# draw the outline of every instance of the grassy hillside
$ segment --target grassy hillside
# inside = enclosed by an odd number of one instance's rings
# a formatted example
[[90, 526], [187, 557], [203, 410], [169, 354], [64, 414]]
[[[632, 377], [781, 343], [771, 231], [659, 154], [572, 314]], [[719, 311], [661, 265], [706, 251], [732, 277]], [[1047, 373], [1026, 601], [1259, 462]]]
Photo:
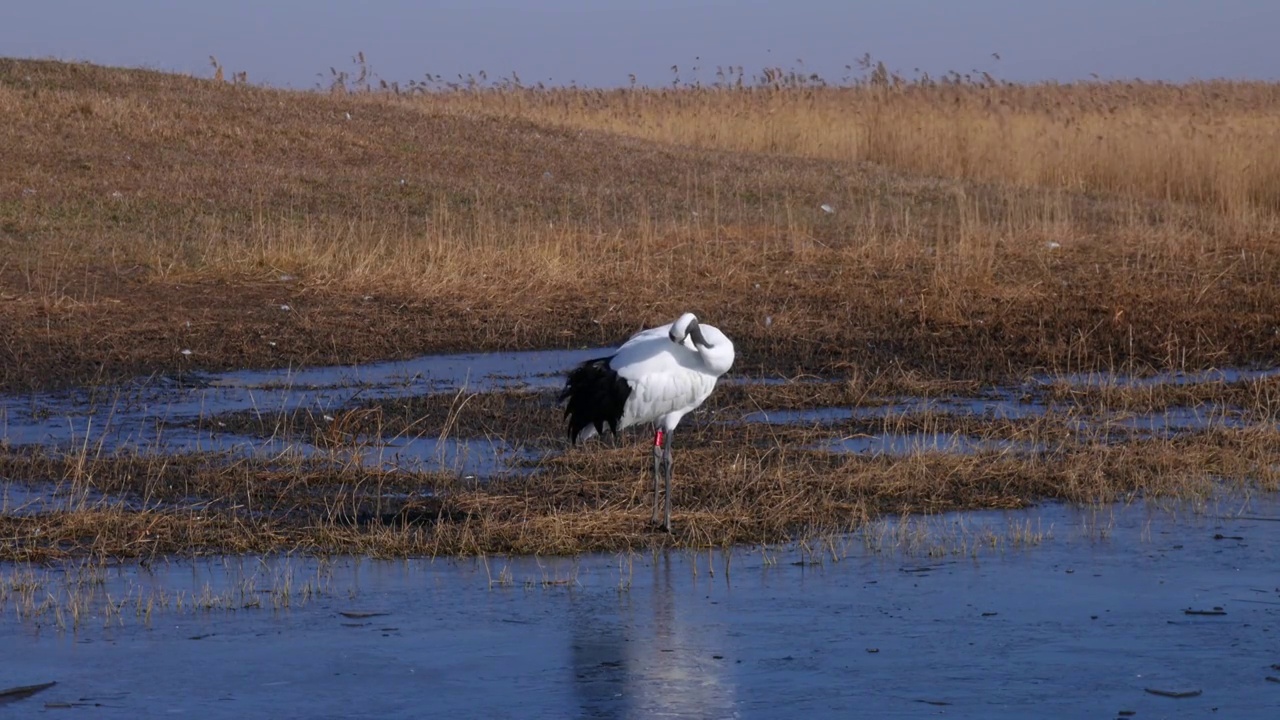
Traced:
[[1280, 345], [1277, 222], [1280, 205], [1280, 142], [1268, 122], [1280, 105], [1280, 87], [1267, 84], [1025, 86], [902, 81], [888, 76], [856, 87], [828, 88], [783, 78], [761, 85], [613, 91], [505, 87], [425, 93], [283, 91], [175, 75], [68, 63], [0, 60], [0, 324], [0, 384], [13, 390], [183, 368], [356, 361], [434, 351], [606, 344], [692, 309], [736, 339], [744, 372], [868, 372], [897, 366], [928, 375], [991, 379], [1042, 369], [1183, 367], [1274, 361]]

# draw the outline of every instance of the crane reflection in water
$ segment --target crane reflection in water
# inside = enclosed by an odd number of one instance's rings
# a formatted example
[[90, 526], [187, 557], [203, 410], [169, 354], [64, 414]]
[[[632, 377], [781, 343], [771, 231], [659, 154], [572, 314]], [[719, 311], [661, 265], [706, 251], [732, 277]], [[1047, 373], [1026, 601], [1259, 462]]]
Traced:
[[[583, 717], [598, 718], [729, 718], [738, 716], [730, 660], [719, 657], [727, 642], [722, 625], [695, 621], [677, 611], [676, 598], [680, 592], [667, 555], [662, 555], [652, 564], [653, 580], [648, 598], [639, 586], [619, 595], [616, 607], [602, 599], [592, 599], [576, 608], [571, 637], [571, 651], [574, 692]], [[680, 573], [686, 583], [690, 579]]]

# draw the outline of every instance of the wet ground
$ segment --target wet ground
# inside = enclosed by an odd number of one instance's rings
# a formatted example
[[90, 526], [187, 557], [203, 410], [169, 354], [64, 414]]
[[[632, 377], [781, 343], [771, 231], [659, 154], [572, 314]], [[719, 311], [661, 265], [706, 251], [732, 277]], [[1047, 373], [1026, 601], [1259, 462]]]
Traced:
[[[574, 363], [600, 354], [600, 350], [580, 350], [428, 356], [409, 361], [342, 367], [320, 367], [301, 370], [241, 371], [212, 375], [190, 374], [181, 379], [144, 379], [119, 387], [0, 397], [0, 438], [11, 445], [84, 446], [159, 452], [231, 451], [270, 456], [287, 450], [307, 455], [317, 450], [308, 443], [290, 439], [249, 437], [194, 426], [199, 420], [243, 411], [265, 415], [304, 412], [323, 420], [354, 402], [460, 391], [483, 392], [514, 388], [551, 388], [563, 383], [563, 371]], [[382, 441], [366, 449], [371, 460], [409, 469], [444, 467], [470, 473], [493, 474], [512, 451], [499, 439], [458, 440], [453, 438], [411, 437]]]
[[[91, 449], [98, 453], [125, 450], [153, 453], [230, 452], [268, 458], [286, 452], [304, 456], [324, 454], [307, 435], [287, 432], [279, 418], [320, 428], [345, 411], [401, 400], [521, 391], [542, 393], [522, 403], [547, 405], [540, 414], [495, 433], [416, 432], [354, 437], [350, 443], [363, 463], [410, 471], [444, 470], [466, 476], [491, 477], [546, 455], [547, 442], [539, 449], [521, 441], [531, 438], [559, 440], [559, 412], [547, 412], [568, 368], [583, 360], [609, 353], [604, 349], [423, 356], [414, 360], [296, 370], [244, 371], [140, 379], [121, 386], [0, 397], [0, 444]], [[715, 416], [716, 395], [684, 425], [709, 418], [725, 424], [760, 423], [806, 427], [884, 420], [922, 414], [991, 420], [1029, 421], [1053, 413], [1071, 413], [1072, 406], [1050, 395], [1055, 387], [1085, 392], [1128, 387], [1141, 389], [1274, 382], [1280, 368], [1263, 368], [1133, 377], [1093, 374], [1033, 377], [1019, 385], [989, 387], [972, 397], [864, 397], [862, 403], [750, 409]], [[1140, 437], [1163, 436], [1215, 427], [1237, 428], [1256, 423], [1275, 425], [1275, 418], [1216, 401], [1160, 407], [1151, 411], [1072, 414], [1067, 423], [1072, 431], [1106, 430]], [[1036, 444], [956, 432], [903, 429], [851, 434], [834, 429], [811, 447], [840, 452], [899, 455], [923, 451], [966, 452], [992, 448], [1031, 452], [1042, 449]], [[765, 386], [783, 381], [730, 375], [721, 384]], [[815, 383], [840, 383], [837, 378]]]
[[[246, 558], [109, 568], [99, 589], [115, 597], [223, 593], [236, 605], [294, 577], [294, 601], [285, 609], [268, 600], [248, 609], [156, 609], [148, 621], [130, 609], [104, 617], [100, 602], [75, 628], [59, 629], [51, 611], [19, 620], [13, 597], [0, 620], [0, 688], [56, 681], [56, 686], [0, 706], [0, 716], [199, 717], [720, 717], [1189, 717], [1276, 718], [1279, 703], [1280, 622], [1280, 501], [1236, 498], [1193, 511], [1144, 505], [1081, 510], [1052, 504], [1027, 511], [952, 515], [876, 525], [838, 543], [840, 559], [790, 548], [744, 549], [723, 553], [672, 552], [565, 558], [382, 562], [342, 558], [323, 565], [298, 559], [267, 562]], [[314, 582], [321, 592], [303, 602], [303, 582]], [[8, 565], [5, 579], [25, 570]]]
[[[1238, 496], [1195, 507], [1146, 504], [1082, 508], [1053, 504], [1011, 512], [976, 512], [870, 523], [853, 535], [809, 535], [806, 546], [739, 546], [727, 551], [657, 550], [577, 557], [377, 562], [358, 558], [261, 560], [246, 556], [198, 560], [157, 557], [92, 570], [74, 564], [0, 564], [0, 715], [52, 712], [92, 716], [481, 717], [926, 717], [1276, 717], [1280, 707], [1280, 498]], [[282, 453], [332, 457], [301, 428], [341, 425], [360, 411], [449, 407], [472, 393], [541, 407], [561, 384], [564, 370], [602, 350], [442, 356], [346, 368], [184, 375], [107, 388], [0, 397], [3, 443], [108, 455], [122, 450], [161, 455], [210, 450], [266, 458]], [[1103, 432], [1117, 442], [1276, 423], [1270, 392], [1276, 369], [1149, 377], [1043, 377], [962, 396], [886, 393], [857, 402], [795, 402], [795, 387], [745, 396], [695, 415], [692, 425], [792, 429], [808, 448], [863, 455], [1042, 451], [1042, 444], [990, 429], [1053, 418], [1073, 433]], [[484, 478], [504, 473], [553, 446], [525, 441], [559, 434], [554, 426], [525, 431], [508, 425], [505, 432], [397, 433], [360, 439], [362, 461], [402, 470], [447, 469]], [[17, 517], [104, 501], [49, 477], [0, 477], [0, 512]], [[1169, 389], [1169, 398], [1104, 398], [1109, 388]], [[727, 380], [725, 394], [778, 382], [736, 376]], [[275, 431], [275, 417], [307, 420]], [[10, 696], [5, 688], [58, 684]], [[798, 393], [840, 387], [832, 378]], [[549, 406], [528, 417], [555, 418]]]
[[[10, 539], [0, 547], [8, 559], [49, 560], [100, 552], [128, 557], [173, 552], [236, 553], [294, 547], [332, 554], [562, 553], [647, 547], [658, 541], [645, 523], [639, 429], [577, 450], [568, 447], [555, 397], [566, 369], [607, 349], [436, 356], [370, 365], [152, 378], [118, 386], [0, 398], [0, 524]], [[802, 378], [788, 381], [731, 374], [708, 402], [680, 425], [677, 454], [700, 473], [674, 484], [673, 513], [685, 519], [668, 540], [677, 547], [794, 539], [811, 532], [845, 532], [883, 513], [1017, 507], [1048, 498], [1090, 502], [1139, 494], [1202, 494], [1217, 485], [1274, 489], [1280, 463], [1274, 449], [1280, 405], [1280, 373], [1275, 368], [1147, 377], [1029, 377], [1017, 384], [985, 386], [912, 378]]]

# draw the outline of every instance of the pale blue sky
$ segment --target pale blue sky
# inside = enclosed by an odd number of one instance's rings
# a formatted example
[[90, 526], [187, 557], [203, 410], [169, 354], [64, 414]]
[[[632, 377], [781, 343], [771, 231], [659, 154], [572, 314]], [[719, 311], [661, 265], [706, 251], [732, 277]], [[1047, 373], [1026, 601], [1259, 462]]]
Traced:
[[510, 1], [310, 0], [10, 0], [0, 12], [0, 56], [63, 58], [211, 75], [207, 56], [216, 55], [228, 71], [247, 71], [251, 81], [303, 88], [311, 88], [331, 65], [348, 70], [351, 56], [361, 49], [382, 78], [404, 82], [430, 72], [448, 75], [486, 70], [491, 77], [517, 71], [525, 82], [551, 81], [557, 84], [622, 85], [631, 72], [650, 85], [670, 82], [670, 65], [679, 65], [684, 76], [700, 55], [703, 81], [710, 81], [716, 64], [745, 66], [749, 73], [774, 64], [789, 69], [801, 58], [807, 69], [835, 81], [865, 52], [908, 74], [917, 67], [933, 73], [979, 69], [1013, 80], [1086, 78], [1092, 73], [1107, 77], [1179, 80], [1193, 77], [1280, 78], [1280, 3], [1273, 0], [890, 0], [708, 0], [620, 2], [578, 0]]

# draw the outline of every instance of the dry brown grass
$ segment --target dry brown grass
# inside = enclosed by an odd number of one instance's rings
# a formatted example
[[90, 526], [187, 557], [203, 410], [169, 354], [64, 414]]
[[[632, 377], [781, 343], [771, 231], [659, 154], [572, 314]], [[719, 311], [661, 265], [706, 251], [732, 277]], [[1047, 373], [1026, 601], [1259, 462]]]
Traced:
[[926, 380], [985, 381], [1035, 370], [1192, 367], [1272, 361], [1277, 349], [1276, 156], [1266, 121], [1278, 91], [1266, 84], [1019, 86], [878, 82], [850, 88], [815, 88], [782, 82], [765, 87], [617, 91], [503, 89], [425, 94], [288, 92], [156, 73], [60, 63], [0, 60], [0, 171], [0, 321], [15, 330], [0, 349], [5, 387], [30, 387], [158, 371], [364, 360], [432, 351], [606, 344], [690, 308], [725, 329], [740, 346], [739, 371], [777, 374], [906, 371]]
[[1272, 116], [1280, 104], [1280, 87], [1272, 83], [1211, 81], [1182, 84], [1107, 82], [1018, 85], [986, 79], [909, 80], [899, 77], [832, 87], [793, 76], [763, 83], [605, 91], [566, 89], [478, 89], [424, 97], [423, 104], [514, 116], [695, 147], [872, 163], [924, 176], [1087, 193], [1096, 196], [1185, 203], [1244, 227], [1280, 209], [1280, 141], [1272, 130]]
[[648, 449], [642, 444], [569, 453], [542, 460], [536, 473], [467, 484], [453, 476], [389, 472], [336, 463], [211, 462], [209, 458], [99, 458], [88, 464], [72, 458], [9, 451], [0, 458], [6, 476], [59, 478], [78, 489], [114, 493], [118, 500], [84, 501], [63, 511], [0, 516], [0, 559], [34, 561], [85, 555], [135, 557], [174, 553], [197, 554], [281, 551], [390, 557], [494, 553], [556, 554], [654, 547], [722, 547], [738, 543], [775, 543], [854, 530], [875, 517], [976, 508], [1018, 508], [1047, 498], [1082, 503], [1110, 502], [1135, 496], [1204, 499], [1226, 487], [1274, 492], [1279, 486], [1280, 440], [1273, 425], [1239, 430], [1220, 430], [1115, 445], [1092, 441], [1065, 443], [1045, 454], [987, 452], [965, 455], [925, 452], [899, 456], [842, 456], [783, 445], [715, 442], [685, 447], [676, 466], [697, 469], [681, 473], [673, 488], [675, 534], [654, 533], [649, 525]]

